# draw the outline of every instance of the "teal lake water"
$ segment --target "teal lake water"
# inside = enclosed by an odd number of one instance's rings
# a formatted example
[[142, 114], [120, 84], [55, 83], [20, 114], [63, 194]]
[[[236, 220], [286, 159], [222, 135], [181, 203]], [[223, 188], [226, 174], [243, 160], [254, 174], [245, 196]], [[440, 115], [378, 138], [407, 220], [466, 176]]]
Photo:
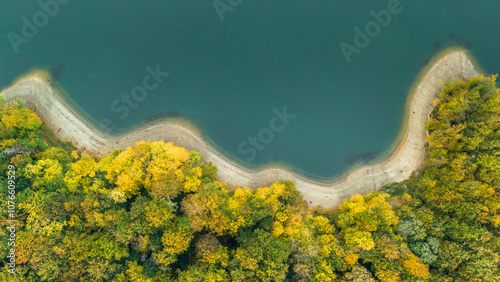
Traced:
[[[0, 1], [0, 88], [7, 86], [16, 78], [34, 68], [43, 68], [51, 71], [59, 84], [80, 107], [95, 120], [110, 122], [113, 129], [119, 131], [158, 117], [183, 117], [194, 124], [227, 154], [244, 163], [258, 165], [274, 161], [284, 163], [312, 177], [329, 178], [346, 171], [352, 164], [384, 153], [393, 144], [401, 126], [407, 94], [418, 73], [435, 53], [449, 46], [461, 46], [469, 49], [488, 73], [497, 73], [500, 69], [500, 1], [441, 0], [401, 1], [400, 12], [391, 16], [391, 22], [372, 38], [368, 45], [352, 55], [349, 64], [339, 46], [343, 41], [354, 46], [355, 27], [363, 28], [374, 19], [370, 12], [386, 9], [390, 1], [302, 1], [243, 0], [241, 4], [224, 13], [222, 22], [212, 1], [188, 0], [177, 1], [169, 0], [129, 1], [107, 0], [66, 1], [31, 38], [15, 43], [19, 53], [14, 51], [12, 33], [22, 37], [23, 17], [43, 23], [42, 9], [36, 1]], [[122, 94], [129, 94], [135, 86], [142, 86], [148, 67], [170, 73], [157, 87], [151, 87], [144, 100], [127, 105], [120, 100]], [[271, 122], [276, 115], [274, 109], [282, 111], [284, 107], [295, 116], [283, 129], [279, 120], [275, 122], [273, 137], [268, 144], [259, 144], [254, 157], [247, 137], [261, 135], [268, 142]]]

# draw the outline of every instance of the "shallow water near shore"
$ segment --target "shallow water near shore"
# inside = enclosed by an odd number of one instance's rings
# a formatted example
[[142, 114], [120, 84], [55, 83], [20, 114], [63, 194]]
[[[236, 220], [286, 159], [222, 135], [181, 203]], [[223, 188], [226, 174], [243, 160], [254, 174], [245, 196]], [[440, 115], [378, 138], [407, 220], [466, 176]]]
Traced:
[[[59, 8], [27, 43], [20, 44], [16, 55], [9, 38], [12, 32], [22, 37], [23, 17], [32, 22], [34, 14], [44, 10], [34, 1], [27, 3], [0, 3], [2, 14], [0, 29], [0, 89], [8, 85], [21, 75], [34, 68], [45, 68], [78, 106], [96, 121], [109, 121], [109, 125], [119, 132], [148, 121], [164, 118], [183, 118], [196, 125], [220, 150], [245, 164], [258, 165], [278, 161], [311, 177], [324, 179], [340, 174], [356, 163], [369, 161], [381, 155], [391, 147], [401, 127], [405, 102], [410, 88], [419, 72], [433, 55], [448, 46], [460, 46], [468, 48], [487, 72], [496, 73], [500, 68], [500, 55], [496, 50], [500, 43], [499, 19], [500, 2], [474, 3], [465, 0], [445, 1], [401, 1], [401, 13], [391, 15], [391, 20], [359, 53], [352, 55], [349, 64], [339, 46], [343, 41], [354, 46], [355, 27], [361, 28], [374, 19], [370, 12], [386, 9], [388, 1], [359, 1], [353, 4], [336, 1], [322, 1], [311, 3], [295, 0], [284, 2], [258, 0], [244, 1], [221, 20], [211, 1], [166, 1], [130, 2], [89, 0], [85, 1], [70, 1]], [[145, 77], [158, 69], [169, 75], [159, 76], [157, 87], [150, 87], [143, 101], [122, 102], [121, 96], [144, 84]], [[292, 117], [281, 128], [283, 112], [285, 108]], [[251, 145], [252, 137], [256, 138], [259, 146]], [[255, 154], [249, 153], [254, 146]]]

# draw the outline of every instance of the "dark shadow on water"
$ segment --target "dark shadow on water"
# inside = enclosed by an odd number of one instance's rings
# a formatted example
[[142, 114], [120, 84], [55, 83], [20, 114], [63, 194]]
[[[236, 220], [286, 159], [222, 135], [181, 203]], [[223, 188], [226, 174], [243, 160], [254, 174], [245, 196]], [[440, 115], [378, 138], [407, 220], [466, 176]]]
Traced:
[[51, 75], [54, 80], [58, 80], [60, 78], [61, 74], [64, 69], [65, 66], [62, 62], [58, 64], [50, 69], [49, 71]]
[[472, 46], [473, 45], [469, 42], [471, 41], [464, 40], [460, 38], [457, 38], [454, 34], [450, 34], [449, 36], [449, 40], [453, 42], [451, 43], [456, 43], [453, 45], [458, 45], [470, 50]]
[[371, 152], [369, 153], [365, 153], [353, 155], [350, 157], [346, 159], [345, 163], [349, 165], [351, 165], [359, 163], [364, 163], [364, 164], [368, 163], [373, 160], [377, 157], [377, 154], [375, 152]]
[[169, 112], [159, 113], [145, 118], [143, 122], [147, 123], [159, 120], [171, 118], [182, 118], [184, 117], [180, 112], [176, 111], [171, 111]]
[[435, 41], [437, 42], [434, 42], [433, 47], [433, 53], [437, 53], [439, 51], [443, 49], [443, 43], [439, 41]]

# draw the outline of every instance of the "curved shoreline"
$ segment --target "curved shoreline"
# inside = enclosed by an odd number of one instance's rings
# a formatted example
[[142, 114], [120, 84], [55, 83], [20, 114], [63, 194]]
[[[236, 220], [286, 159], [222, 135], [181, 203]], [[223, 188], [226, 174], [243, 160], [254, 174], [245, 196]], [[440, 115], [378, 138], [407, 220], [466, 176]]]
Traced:
[[218, 167], [217, 177], [222, 181], [233, 185], [257, 188], [278, 180], [292, 180], [307, 202], [313, 206], [321, 205], [327, 208], [335, 207], [345, 199], [355, 194], [365, 194], [378, 189], [384, 184], [406, 180], [411, 174], [422, 166], [425, 158], [425, 124], [433, 107], [433, 100], [441, 90], [441, 84], [455, 77], [468, 78], [479, 74], [465, 51], [454, 51], [445, 55], [425, 70], [425, 75], [420, 75], [410, 90], [409, 103], [406, 107], [405, 119], [402, 131], [406, 136], [402, 143], [386, 158], [377, 163], [363, 166], [338, 179], [330, 181], [322, 181], [308, 178], [281, 168], [269, 168], [261, 170], [248, 169], [220, 153], [198, 134], [174, 122], [166, 121], [156, 123], [119, 136], [109, 136], [97, 130], [82, 118], [79, 114], [54, 92], [47, 83], [37, 76], [24, 78], [3, 91], [8, 102], [20, 97], [38, 113], [60, 139], [73, 142], [76, 146], [99, 155], [105, 155], [116, 149], [123, 149], [141, 141], [151, 141], [164, 140], [200, 153], [204, 161], [211, 162]]

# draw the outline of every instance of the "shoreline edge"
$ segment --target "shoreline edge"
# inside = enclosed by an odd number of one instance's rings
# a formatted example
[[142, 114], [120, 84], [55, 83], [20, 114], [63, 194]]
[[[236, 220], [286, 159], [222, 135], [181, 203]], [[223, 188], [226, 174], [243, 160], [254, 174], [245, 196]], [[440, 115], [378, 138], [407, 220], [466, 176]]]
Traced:
[[246, 167], [220, 152], [197, 132], [175, 122], [167, 121], [156, 122], [123, 134], [115, 136], [107, 135], [99, 131], [87, 122], [78, 111], [69, 106], [44, 79], [37, 75], [23, 77], [15, 81], [13, 85], [3, 90], [3, 94], [8, 102], [20, 98], [39, 115], [58, 137], [88, 151], [101, 156], [109, 153], [116, 149], [124, 149], [140, 141], [154, 141], [163, 140], [200, 153], [203, 161], [212, 163], [218, 168], [217, 177], [220, 181], [233, 185], [252, 188], [258, 188], [280, 180], [292, 180], [297, 190], [301, 192], [304, 199], [312, 206], [320, 205], [326, 208], [336, 207], [344, 200], [356, 194], [366, 194], [380, 188], [385, 184], [404, 181], [410, 177], [412, 173], [420, 169], [424, 162], [426, 153], [425, 144], [426, 131], [425, 126], [429, 114], [433, 108], [433, 102], [441, 90], [441, 85], [454, 78], [465, 79], [481, 74], [474, 65], [474, 59], [469, 57], [466, 51], [458, 48], [445, 49], [434, 57], [418, 76], [409, 91], [406, 104], [403, 122], [397, 139], [383, 158], [377, 158], [376, 162], [351, 169], [338, 178], [331, 180], [315, 180], [280, 167], [252, 168]]

